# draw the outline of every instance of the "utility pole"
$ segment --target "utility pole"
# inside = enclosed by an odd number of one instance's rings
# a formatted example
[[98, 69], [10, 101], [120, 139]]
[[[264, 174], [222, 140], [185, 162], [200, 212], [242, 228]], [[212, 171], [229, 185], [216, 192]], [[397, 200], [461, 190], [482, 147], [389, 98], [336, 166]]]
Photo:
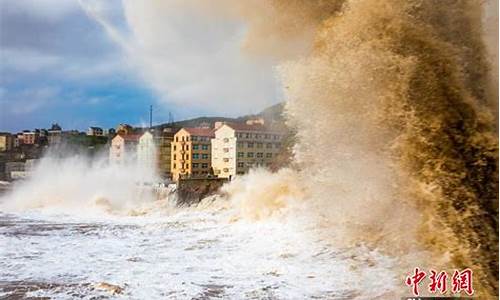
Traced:
[[153, 107], [154, 106], [150, 105], [150, 121], [149, 127], [150, 131], [152, 127], [152, 119]]

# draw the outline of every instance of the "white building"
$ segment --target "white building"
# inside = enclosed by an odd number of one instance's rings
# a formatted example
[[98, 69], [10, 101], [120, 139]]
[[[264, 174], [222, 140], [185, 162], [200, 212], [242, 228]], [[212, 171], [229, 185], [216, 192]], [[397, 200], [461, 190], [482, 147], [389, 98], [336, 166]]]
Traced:
[[104, 134], [104, 130], [102, 128], [98, 127], [89, 127], [87, 131], [87, 136], [103, 136]]
[[157, 155], [156, 146], [154, 140], [153, 134], [147, 131], [140, 137], [137, 147], [137, 160], [140, 167], [146, 170], [151, 170], [156, 172], [156, 167]]
[[212, 147], [212, 167], [216, 176], [223, 178], [231, 178], [237, 175], [246, 174], [252, 167], [269, 167], [280, 151], [281, 146], [282, 133], [278, 131], [274, 131], [267, 128], [261, 124], [240, 124], [226, 123], [224, 124], [216, 124], [215, 138], [211, 139]]
[[129, 163], [135, 161], [137, 152], [136, 148], [139, 140], [139, 135], [131, 135], [133, 134], [126, 135], [122, 134], [118, 134], [112, 139], [111, 144], [109, 151], [109, 157], [110, 163], [115, 164], [122, 164]]

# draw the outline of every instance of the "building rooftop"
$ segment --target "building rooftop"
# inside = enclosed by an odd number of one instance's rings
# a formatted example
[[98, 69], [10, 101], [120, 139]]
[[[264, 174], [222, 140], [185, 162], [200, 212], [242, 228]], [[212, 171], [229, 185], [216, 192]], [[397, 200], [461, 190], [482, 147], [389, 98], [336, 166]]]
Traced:
[[191, 135], [202, 136], [214, 137], [214, 130], [209, 128], [182, 128], [185, 130], [191, 134]]
[[226, 122], [221, 126], [226, 125], [228, 126], [236, 131], [246, 131], [267, 132], [281, 132], [281, 130], [277, 130], [277, 128], [271, 128], [271, 127], [260, 124], [256, 124], [236, 123], [230, 123]]

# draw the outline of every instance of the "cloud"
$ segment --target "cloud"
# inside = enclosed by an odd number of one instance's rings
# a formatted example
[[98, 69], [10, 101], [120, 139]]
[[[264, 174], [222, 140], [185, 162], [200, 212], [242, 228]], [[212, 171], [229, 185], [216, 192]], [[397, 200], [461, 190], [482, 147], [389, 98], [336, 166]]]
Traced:
[[199, 10], [193, 9], [183, 1], [123, 1], [123, 8], [128, 31], [118, 31], [100, 10], [95, 5], [96, 1], [81, 1], [87, 10], [105, 29], [113, 40], [123, 47], [132, 63], [137, 67], [144, 81], [154, 89], [164, 102], [194, 109], [201, 108], [209, 113], [234, 115], [256, 111], [279, 100], [279, 96], [272, 66], [245, 54], [241, 49], [244, 40], [246, 28], [244, 24], [235, 19], [209, 15]]
[[24, 89], [20, 91], [10, 91], [2, 87], [2, 92], [0, 95], [0, 101], [1, 105], [8, 104], [12, 105], [5, 105], [5, 109], [4, 113], [17, 116], [22, 115], [29, 114], [41, 109], [42, 107], [51, 105], [59, 97], [60, 91], [57, 87], [46, 86], [48, 87], [42, 87], [30, 89]]

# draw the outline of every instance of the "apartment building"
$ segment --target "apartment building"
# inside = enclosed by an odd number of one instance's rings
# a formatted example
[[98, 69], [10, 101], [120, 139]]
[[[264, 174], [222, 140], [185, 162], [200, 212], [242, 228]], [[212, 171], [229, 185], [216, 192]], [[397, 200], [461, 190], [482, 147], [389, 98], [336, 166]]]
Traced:
[[155, 174], [157, 170], [156, 166], [157, 160], [156, 154], [157, 156], [157, 151], [152, 132], [147, 131], [141, 135], [138, 141], [137, 148], [137, 160], [140, 166], [145, 169], [152, 170]]
[[131, 135], [118, 134], [112, 139], [109, 151], [109, 157], [110, 163], [117, 164], [123, 164], [131, 162], [136, 159], [137, 151], [137, 145], [139, 141], [140, 135], [130, 134]]
[[212, 166], [215, 175], [221, 178], [231, 178], [237, 175], [246, 174], [252, 167], [269, 167], [280, 151], [282, 146], [281, 141], [283, 137], [283, 133], [266, 127], [260, 122], [246, 123], [248, 124], [225, 123], [216, 125], [215, 136], [211, 141], [212, 147]]
[[174, 139], [172, 142], [171, 171], [173, 180], [177, 182], [180, 178], [199, 177], [205, 177], [212, 173], [211, 166], [211, 140], [214, 136], [213, 130], [209, 128], [182, 128], [174, 135]]
[[161, 133], [154, 137], [157, 148], [157, 159], [158, 171], [161, 178], [166, 179], [171, 179], [171, 159], [172, 155], [171, 151], [172, 147], [172, 141], [174, 140], [175, 130], [172, 128], [164, 128]]
[[15, 137], [9, 133], [5, 132], [0, 132], [0, 152], [8, 151], [12, 149], [14, 146], [14, 141]]

